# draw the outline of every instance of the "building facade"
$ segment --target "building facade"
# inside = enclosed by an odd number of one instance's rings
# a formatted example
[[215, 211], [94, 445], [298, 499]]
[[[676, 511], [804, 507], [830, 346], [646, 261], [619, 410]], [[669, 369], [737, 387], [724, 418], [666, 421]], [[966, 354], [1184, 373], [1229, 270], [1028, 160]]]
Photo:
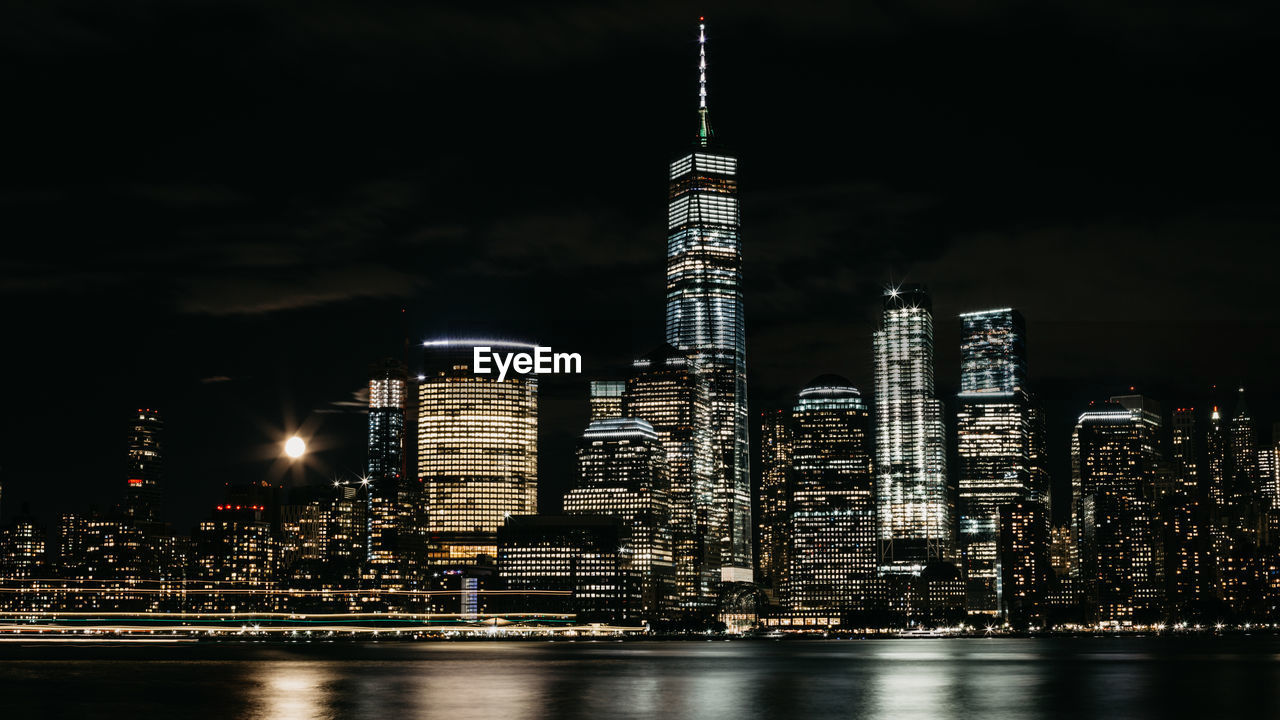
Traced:
[[[993, 615], [1001, 614], [1001, 572], [999, 566], [998, 539], [999, 507], [1028, 500], [1034, 496], [1031, 472], [1032, 424], [1031, 404], [1026, 392], [1025, 322], [1018, 311], [1009, 308], [961, 314], [961, 391], [957, 399], [957, 445], [959, 505], [959, 544], [965, 570], [968, 611]], [[1038, 469], [1046, 472], [1041, 462]]]
[[622, 397], [627, 383], [623, 380], [591, 380], [590, 384], [589, 405], [589, 420], [594, 421], [622, 417]]
[[874, 333], [876, 465], [876, 490], [878, 514], [879, 566], [883, 572], [918, 574], [930, 560], [954, 560], [954, 506], [948, 487], [943, 406], [935, 394], [934, 375], [933, 319], [931, 301], [923, 286], [908, 286], [886, 290], [879, 330]]
[[384, 587], [404, 587], [416, 573], [424, 544], [420, 531], [420, 487], [415, 477], [411, 482], [406, 474], [405, 441], [406, 437], [407, 371], [403, 363], [393, 359], [385, 359], [370, 368], [367, 463], [364, 481], [369, 502], [366, 574], [370, 581]]
[[785, 583], [786, 571], [786, 548], [788, 544], [788, 480], [791, 470], [793, 443], [790, 412], [779, 409], [761, 413], [761, 483], [756, 514], [758, 546], [756, 552], [758, 574], [757, 581], [764, 586], [779, 592]]
[[817, 377], [799, 393], [792, 411], [793, 444], [789, 484], [786, 604], [793, 610], [866, 610], [869, 586], [876, 574], [876, 532], [870, 412], [860, 393], [848, 380], [831, 374]]
[[509, 597], [506, 611], [573, 614], [578, 622], [604, 622], [633, 625], [642, 622], [639, 587], [635, 577], [627, 570], [620, 551], [624, 534], [622, 520], [617, 517], [590, 515], [536, 515], [510, 517], [499, 530], [497, 564], [499, 578], [507, 590], [518, 592]]
[[1156, 453], [1160, 414], [1157, 406], [1149, 399], [1130, 395], [1092, 407], [1079, 417], [1074, 434], [1080, 480], [1078, 512], [1081, 570], [1087, 600], [1100, 623], [1123, 626], [1157, 620], [1164, 609], [1163, 569], [1155, 529], [1155, 516], [1150, 487], [1158, 457]]
[[125, 491], [124, 512], [138, 522], [147, 523], [158, 522], [162, 511], [163, 495], [163, 438], [164, 424], [159, 413], [151, 409], [139, 409], [133, 414], [129, 429], [127, 455], [128, 465]]
[[719, 579], [719, 565], [712, 521], [715, 501], [710, 401], [708, 383], [695, 356], [665, 345], [636, 361], [622, 398], [622, 411], [625, 416], [645, 421], [657, 433], [665, 453], [677, 603], [680, 610], [691, 611], [709, 608], [714, 604], [715, 584]]
[[496, 532], [508, 516], [537, 513], [538, 452], [537, 447], [538, 411], [536, 376], [511, 373], [500, 381], [496, 373], [476, 374], [472, 368], [474, 347], [485, 346], [498, 351], [527, 352], [536, 346], [497, 340], [437, 340], [424, 343], [424, 374], [418, 385], [417, 461], [430, 544], [429, 550], [439, 562], [452, 563], [478, 562], [483, 556], [490, 563], [496, 551]]
[[563, 507], [566, 514], [604, 515], [618, 517], [622, 523], [622, 537], [619, 551], [624, 569], [637, 578], [641, 591], [641, 613], [646, 618], [665, 618], [675, 611], [674, 568], [665, 452], [658, 434], [647, 422], [632, 417], [591, 421], [577, 448], [578, 484], [564, 496]]
[[1053, 575], [1050, 547], [1049, 524], [1044, 506], [1036, 501], [1021, 501], [1003, 505], [998, 510], [998, 537], [1001, 577], [1003, 612], [1014, 627], [1023, 628], [1043, 622], [1045, 610], [1045, 597]]

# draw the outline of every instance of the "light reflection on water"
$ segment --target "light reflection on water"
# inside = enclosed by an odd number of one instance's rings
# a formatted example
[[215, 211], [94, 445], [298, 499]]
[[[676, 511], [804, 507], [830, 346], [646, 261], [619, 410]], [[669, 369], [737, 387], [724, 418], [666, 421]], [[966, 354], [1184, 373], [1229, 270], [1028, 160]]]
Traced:
[[259, 679], [257, 685], [250, 691], [251, 699], [248, 705], [248, 717], [279, 720], [317, 720], [328, 717], [332, 702], [330, 685], [334, 679], [330, 663], [277, 660], [254, 664], [250, 674]]
[[548, 720], [555, 718], [661, 718], [675, 720], [836, 717], [857, 720], [935, 719], [940, 720], [1176, 719], [1183, 718], [1280, 717], [1280, 638], [917, 639], [846, 641], [417, 643], [409, 644], [206, 645], [169, 647], [15, 647], [0, 649], [0, 696], [6, 717], [135, 718], [139, 716], [303, 720], [338, 718], [408, 719], [413, 718]]

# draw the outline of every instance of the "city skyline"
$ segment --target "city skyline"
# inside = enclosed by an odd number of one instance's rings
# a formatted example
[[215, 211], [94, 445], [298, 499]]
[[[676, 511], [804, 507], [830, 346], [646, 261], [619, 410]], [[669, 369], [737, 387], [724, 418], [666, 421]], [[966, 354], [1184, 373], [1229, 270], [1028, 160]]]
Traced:
[[9, 343], [0, 360], [11, 410], [0, 418], [0, 691], [19, 716], [360, 717], [961, 718], [1264, 718], [1280, 711], [1280, 305], [1271, 276], [1280, 264], [1280, 140], [1270, 68], [1279, 11], [1264, 4], [1146, 6], [1076, 3], [657, 3], [487, 4], [132, 3], [121, 7], [52, 0], [0, 24], [15, 123], [0, 189], [0, 291]]
[[[760, 568], [785, 608], [942, 622], [971, 613], [1002, 617], [1016, 601], [1019, 623], [1075, 607], [1097, 621], [1129, 624], [1164, 617], [1167, 606], [1165, 552], [1182, 563], [1201, 546], [1177, 533], [1211, 535], [1215, 596], [1238, 614], [1254, 599], [1255, 550], [1268, 547], [1277, 458], [1247, 410], [1242, 387], [1234, 415], [1210, 417], [1209, 474], [1197, 479], [1185, 465], [1164, 466], [1161, 407], [1135, 390], [1082, 413], [1071, 436], [1071, 476], [1052, 482], [1051, 418], [1028, 374], [1028, 323], [1016, 308], [961, 312], [961, 365], [954, 424], [939, 388], [933, 298], [923, 283], [888, 282], [873, 337], [874, 393], [864, 402], [849, 381], [834, 375], [849, 396], [811, 417], [797, 404], [784, 439], [765, 423], [763, 443], [796, 442], [789, 466], [757, 471], [770, 482], [782, 470], [781, 516], [772, 490], [754, 491], [752, 480], [738, 157], [718, 139], [710, 124], [706, 24], [697, 23], [697, 124], [688, 147], [669, 164], [665, 345], [635, 361], [623, 385], [616, 368], [587, 368], [585, 403], [595, 424], [621, 415], [644, 422], [666, 469], [648, 480], [647, 512], [629, 504], [618, 520], [556, 519], [557, 506], [576, 514], [610, 506], [540, 482], [540, 378], [524, 369], [488, 378], [472, 360], [472, 346], [527, 349], [536, 345], [512, 340], [467, 340], [451, 334], [423, 342], [417, 364], [407, 306], [402, 308], [402, 356], [371, 365], [364, 393], [273, 428], [292, 444], [263, 477], [228, 477], [225, 498], [186, 540], [167, 531], [164, 490], [192, 488], [164, 478], [164, 423], [158, 410], [139, 409], [130, 434], [124, 501], [108, 514], [60, 515], [58, 567], [147, 575], [190, 566], [200, 582], [213, 580], [340, 588], [363, 582], [377, 591], [421, 591], [434, 585], [428, 567], [456, 576], [470, 617], [487, 605], [473, 593], [509, 581], [537, 591], [540, 573], [560, 562], [595, 567], [591, 590], [546, 575], [556, 588], [599, 596], [598, 614], [616, 597], [627, 607], [620, 617], [667, 621], [716, 610], [726, 617], [755, 618], [752, 579]], [[349, 444], [341, 433], [320, 431], [324, 415], [356, 414], [368, 412], [366, 471], [340, 473], [303, 453]], [[1082, 573], [1056, 576], [1047, 569], [1055, 504]], [[670, 555], [656, 566], [648, 563], [657, 532], [670, 534]], [[1210, 487], [1212, 522], [1197, 518], [1201, 487]], [[27, 548], [34, 532], [28, 522], [7, 533]], [[331, 481], [338, 494], [332, 501], [305, 500]], [[110, 547], [133, 548], [118, 559], [93, 554]], [[1166, 545], [1159, 524], [1171, 522], [1177, 538]], [[237, 380], [220, 374], [200, 381], [215, 386]], [[1117, 423], [1113, 440], [1101, 440], [1105, 422]], [[554, 416], [553, 437], [563, 436], [563, 419]], [[1143, 433], [1139, 445], [1123, 445], [1131, 432]], [[23, 567], [26, 550], [7, 560]], [[529, 336], [509, 329], [494, 337]]]
[[[5, 196], [11, 244], [0, 287], [16, 308], [10, 331], [36, 352], [10, 354], [4, 362], [25, 417], [6, 419], [3, 434], [21, 449], [3, 462], [10, 514], [23, 499], [51, 510], [74, 497], [112, 503], [99, 480], [118, 469], [117, 421], [134, 407], [159, 407], [171, 422], [172, 505], [192, 523], [229, 478], [267, 475], [272, 462], [250, 450], [322, 412], [322, 431], [346, 445], [315, 445], [312, 460], [335, 473], [363, 467], [359, 390], [370, 358], [401, 356], [401, 343], [452, 334], [513, 334], [581, 352], [593, 367], [626, 363], [661, 337], [663, 320], [645, 299], [661, 293], [663, 214], [655, 196], [672, 150], [689, 140], [689, 101], [696, 96], [691, 12], [528, 16], [561, 49], [548, 58], [524, 41], [497, 45], [477, 31], [439, 39], [430, 9], [394, 25], [373, 22], [393, 39], [374, 50], [350, 29], [333, 30], [365, 51], [340, 64], [313, 35], [285, 59], [264, 49], [311, 20], [296, 10], [261, 19], [243, 8], [189, 44], [162, 43], [169, 59], [159, 67], [134, 54], [82, 43], [85, 26], [130, 48], [134, 30], [121, 19], [31, 16], [14, 27], [41, 42], [16, 44], [14, 51], [48, 74], [19, 77], [15, 88], [40, 100], [14, 118], [30, 141], [17, 151]], [[1189, 8], [1154, 14], [1141, 40], [1098, 8], [1048, 8], [1033, 14], [886, 15], [880, 11], [792, 13], [755, 6], [706, 11], [710, 20], [710, 89], [719, 137], [742, 159], [745, 307], [752, 407], [783, 406], [809, 378], [832, 371], [870, 389], [869, 335], [884, 283], [925, 282], [935, 298], [938, 395], [946, 400], [958, 390], [958, 313], [1004, 305], [1021, 309], [1030, 323], [1032, 381], [1045, 398], [1054, 478], [1062, 478], [1065, 440], [1081, 404], [1134, 386], [1171, 404], [1200, 406], [1209, 385], [1248, 387], [1260, 414], [1278, 405], [1266, 347], [1274, 331], [1266, 272], [1274, 263], [1273, 177], [1259, 171], [1276, 152], [1255, 59], [1267, 53], [1249, 11], [1212, 23], [1185, 23]], [[586, 111], [608, 119], [612, 182], [583, 187], [563, 170], [588, 152], [578, 118]], [[545, 384], [546, 427], [577, 426], [583, 410], [577, 387]], [[58, 423], [57, 408], [75, 403], [82, 412], [75, 452], [47, 472], [37, 458], [64, 454], [65, 436], [30, 430]], [[572, 466], [571, 433], [542, 437], [548, 477], [567, 477]], [[824, 153], [795, 153], [783, 138], [813, 132]], [[84, 101], [118, 110], [70, 128]], [[121, 87], [118, 77], [153, 78], [169, 89], [163, 102], [147, 82]], [[232, 51], [252, 53], [252, 77], [226, 58]], [[228, 40], [250, 27], [259, 27], [261, 47]], [[1190, 47], [1205, 63], [1197, 74], [1179, 70]], [[484, 137], [463, 155], [443, 137]], [[764, 45], [798, 50], [766, 61], [754, 51]], [[172, 36], [163, 23], [137, 31], [158, 39]], [[326, 77], [320, 89], [294, 78]], [[132, 123], [154, 115], [168, 125]], [[514, 20], [496, 20], [514, 38]]]

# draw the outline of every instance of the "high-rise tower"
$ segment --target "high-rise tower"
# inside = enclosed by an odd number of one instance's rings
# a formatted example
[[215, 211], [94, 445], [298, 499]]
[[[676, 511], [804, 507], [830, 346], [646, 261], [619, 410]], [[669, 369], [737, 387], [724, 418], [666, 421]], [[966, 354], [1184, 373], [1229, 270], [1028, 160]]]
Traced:
[[534, 375], [510, 374], [500, 381], [496, 372], [478, 374], [473, 371], [473, 347], [483, 346], [507, 352], [529, 351], [534, 345], [493, 340], [437, 340], [424, 343], [424, 371], [418, 386], [418, 468], [427, 514], [430, 539], [442, 562], [466, 564], [482, 556], [496, 556], [497, 532], [507, 516], [537, 513], [537, 379]]
[[569, 514], [611, 515], [621, 519], [623, 544], [619, 551], [624, 569], [635, 577], [640, 586], [644, 616], [650, 618], [662, 617], [673, 609], [675, 600], [672, 556], [672, 542], [665, 452], [658, 434], [650, 424], [640, 419], [615, 417], [591, 422], [584, 433], [577, 450], [579, 477], [578, 485], [564, 496], [564, 513]]
[[369, 574], [384, 583], [402, 583], [411, 571], [411, 561], [416, 555], [414, 514], [418, 506], [417, 480], [409, 483], [405, 475], [405, 446], [407, 372], [403, 363], [394, 359], [386, 359], [373, 365], [370, 369], [368, 431], [368, 448], [366, 486], [368, 535], [366, 544]]
[[1200, 446], [1195, 407], [1179, 407], [1172, 412], [1170, 452], [1171, 465], [1176, 477], [1175, 486], [1167, 514], [1166, 531], [1168, 549], [1166, 577], [1170, 603], [1175, 614], [1182, 619], [1195, 618], [1211, 599], [1213, 588], [1213, 557], [1210, 533], [1211, 507], [1205, 473], [1200, 472]]
[[668, 345], [664, 345], [635, 362], [634, 374], [628, 378], [621, 405], [622, 415], [646, 421], [658, 436], [665, 454], [677, 607], [687, 611], [702, 610], [714, 605], [714, 582], [719, 580], [718, 544], [713, 542], [710, 523], [715, 502], [708, 382], [695, 358]]
[[959, 538], [967, 579], [967, 606], [970, 612], [998, 614], [1000, 610], [1000, 576], [997, 536], [1001, 505], [1041, 499], [1032, 490], [1030, 469], [1031, 423], [1030, 403], [1026, 392], [1025, 323], [1019, 311], [1007, 308], [961, 314], [961, 373], [957, 415], [957, 446], [960, 511]]
[[789, 488], [786, 604], [796, 610], [835, 610], [866, 609], [867, 584], [876, 573], [876, 532], [869, 411], [858, 390], [846, 378], [826, 374], [815, 379], [799, 393], [791, 414], [794, 437]]
[[935, 394], [934, 378], [933, 325], [931, 301], [923, 286], [906, 286], [885, 291], [880, 329], [874, 334], [875, 387], [876, 477], [879, 553], [882, 572], [919, 573], [929, 561], [954, 559], [954, 510], [947, 483], [943, 405]]
[[1163, 569], [1154, 532], [1154, 509], [1150, 500], [1150, 487], [1159, 456], [1157, 446], [1161, 414], [1157, 404], [1139, 395], [1115, 396], [1106, 404], [1095, 406], [1080, 415], [1073, 436], [1079, 479], [1077, 510], [1080, 533], [1082, 576], [1085, 581], [1087, 603], [1096, 610], [1098, 621], [1119, 625], [1157, 618], [1163, 606]]
[[758, 548], [756, 556], [759, 570], [758, 583], [780, 591], [786, 581], [786, 552], [789, 525], [788, 506], [789, 493], [788, 489], [794, 443], [790, 413], [779, 409], [761, 412], [761, 455], [760, 484], [756, 519]]
[[1257, 434], [1253, 419], [1245, 400], [1244, 387], [1238, 390], [1237, 411], [1228, 424], [1228, 461], [1231, 473], [1230, 482], [1233, 494], [1237, 501], [1256, 500], [1261, 496], [1262, 484], [1259, 470]]
[[394, 497], [404, 489], [404, 478], [407, 374], [404, 364], [394, 359], [387, 359], [372, 366], [370, 371], [367, 477], [371, 485], [371, 495], [384, 497]]
[[138, 409], [134, 414], [130, 426], [128, 442], [128, 466], [124, 510], [138, 522], [154, 522], [159, 520], [163, 496], [161, 482], [163, 469], [162, 438], [164, 424], [157, 411], [150, 409]]
[[1272, 427], [1272, 436], [1271, 445], [1265, 448], [1264, 452], [1268, 454], [1269, 458], [1267, 463], [1259, 464], [1270, 464], [1270, 474], [1266, 476], [1266, 485], [1263, 492], [1271, 504], [1272, 509], [1280, 511], [1280, 422], [1275, 422]]
[[722, 581], [752, 580], [748, 425], [741, 255], [737, 190], [738, 159], [715, 146], [707, 109], [705, 24], [699, 24], [699, 90], [698, 125], [693, 147], [670, 164], [668, 213], [666, 342], [697, 357], [710, 384], [713, 445], [716, 464], [714, 500], [710, 522], [712, 539], [721, 546], [718, 553]]

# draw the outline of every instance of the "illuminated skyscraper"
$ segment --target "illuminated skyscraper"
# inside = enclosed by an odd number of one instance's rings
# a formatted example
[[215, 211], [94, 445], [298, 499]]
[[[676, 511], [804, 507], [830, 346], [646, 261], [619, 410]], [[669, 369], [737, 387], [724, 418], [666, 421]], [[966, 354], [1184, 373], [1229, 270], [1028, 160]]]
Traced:
[[1205, 607], [1213, 600], [1213, 557], [1210, 530], [1211, 505], [1207, 485], [1198, 469], [1198, 440], [1194, 408], [1175, 408], [1172, 415], [1171, 448], [1171, 465], [1177, 479], [1169, 506], [1167, 525], [1168, 548], [1166, 576], [1170, 603], [1177, 617], [1184, 619], [1198, 619]]
[[1233, 495], [1237, 503], [1260, 499], [1263, 483], [1259, 468], [1257, 434], [1252, 415], [1245, 400], [1244, 387], [1238, 390], [1237, 411], [1228, 426], [1228, 461], [1230, 469], [1230, 483]]
[[716, 466], [714, 496], [709, 523], [712, 540], [722, 546], [716, 553], [721, 579], [728, 581], [752, 580], [748, 420], [740, 238], [736, 158], [716, 148], [707, 109], [705, 27], [700, 25], [698, 130], [693, 147], [670, 164], [668, 216], [666, 338], [669, 345], [698, 355], [710, 386], [711, 416]]
[[[958, 397], [957, 430], [958, 479], [960, 506], [959, 538], [967, 576], [966, 596], [969, 611], [993, 614], [1001, 613], [999, 557], [997, 543], [1000, 506], [1038, 498], [1031, 481], [1032, 418], [1030, 401], [1026, 393], [1025, 324], [1017, 310], [1000, 309], [962, 314], [960, 393]], [[1044, 485], [1047, 478], [1038, 478]], [[1041, 462], [1039, 472], [1045, 472]]]
[[665, 345], [635, 362], [635, 373], [628, 380], [622, 400], [623, 415], [646, 421], [660, 437], [666, 458], [678, 608], [685, 610], [705, 609], [714, 603], [715, 584], [719, 579], [718, 544], [712, 541], [710, 526], [714, 502], [713, 465], [708, 383], [696, 358]]
[[869, 410], [856, 387], [840, 376], [826, 375], [814, 379], [798, 396], [792, 411], [793, 443], [789, 500], [789, 537], [786, 603], [794, 610], [866, 610], [865, 599], [876, 570], [876, 533], [873, 468]]
[[1241, 387], [1238, 393], [1235, 413], [1224, 423], [1216, 408], [1211, 421], [1209, 464], [1214, 485], [1209, 488], [1217, 494], [1212, 514], [1211, 529], [1216, 564], [1217, 594], [1236, 613], [1249, 613], [1257, 606], [1260, 596], [1258, 571], [1262, 548], [1269, 544], [1270, 524], [1268, 514], [1271, 504], [1264, 496], [1265, 484], [1260, 472], [1256, 430]]
[[389, 585], [402, 585], [410, 571], [420, 544], [414, 541], [417, 534], [414, 520], [419, 498], [417, 481], [409, 482], [405, 475], [405, 444], [407, 372], [403, 363], [392, 358], [372, 365], [369, 386], [368, 452], [367, 464], [368, 530], [367, 555], [369, 575], [385, 587]]
[[874, 335], [876, 426], [876, 492], [878, 511], [880, 567], [885, 572], [919, 573], [930, 560], [954, 560], [954, 509], [948, 493], [943, 406], [935, 394], [933, 356], [933, 324], [930, 298], [921, 285], [886, 290], [880, 327]]
[[783, 587], [786, 574], [786, 552], [788, 532], [788, 480], [791, 470], [793, 438], [790, 422], [790, 411], [772, 410], [761, 413], [761, 483], [757, 518], [758, 534], [757, 562], [760, 574], [757, 580], [764, 586], [779, 590]]
[[369, 387], [369, 418], [367, 476], [371, 486], [371, 493], [376, 497], [393, 497], [405, 489], [404, 467], [405, 463], [404, 445], [407, 373], [403, 364], [391, 358], [374, 365], [371, 369]]
[[1206, 435], [1206, 459], [1208, 490], [1212, 510], [1215, 516], [1227, 513], [1230, 494], [1230, 475], [1228, 467], [1228, 443], [1226, 430], [1223, 424], [1221, 410], [1215, 405], [1210, 413], [1209, 426]]
[[578, 485], [564, 496], [563, 506], [565, 514], [589, 514], [617, 516], [622, 522], [622, 545], [619, 550], [624, 568], [636, 577], [642, 592], [643, 615], [651, 619], [664, 616], [674, 609], [674, 584], [669, 500], [667, 488], [666, 455], [658, 434], [648, 422], [634, 418], [614, 418], [590, 422], [577, 449], [579, 477]]
[[1090, 602], [1097, 609], [1098, 621], [1120, 625], [1156, 619], [1163, 608], [1163, 570], [1157, 552], [1150, 486], [1159, 456], [1156, 451], [1160, 414], [1155, 403], [1138, 395], [1115, 397], [1109, 402], [1093, 408], [1080, 415], [1074, 434], [1080, 480], [1079, 518], [1082, 572]]
[[1185, 483], [1192, 481], [1198, 476], [1199, 441], [1196, 432], [1195, 407], [1177, 408], [1173, 411], [1171, 429], [1171, 459]]
[[377, 586], [397, 588], [402, 577], [396, 574], [400, 566], [383, 562], [376, 565], [366, 563], [370, 504], [367, 484], [335, 482], [329, 487], [295, 488], [291, 495], [291, 503], [282, 508], [282, 527], [280, 549], [280, 563], [295, 586], [310, 589], [350, 589], [358, 586], [363, 577]]
[[1052, 575], [1050, 548], [1049, 524], [1044, 506], [1035, 500], [1003, 504], [998, 510], [998, 540], [1002, 583], [1002, 609], [1014, 627], [1024, 627], [1028, 624], [1035, 623], [1042, 617], [1045, 593]]
[[1275, 422], [1272, 427], [1272, 444], [1264, 449], [1268, 456], [1267, 463], [1270, 467], [1270, 473], [1266, 475], [1266, 486], [1263, 492], [1270, 502], [1271, 508], [1280, 512], [1280, 422]]
[[472, 372], [474, 346], [488, 346], [495, 352], [528, 352], [536, 346], [497, 340], [437, 340], [424, 343], [424, 371], [418, 386], [417, 463], [433, 550], [442, 563], [470, 563], [482, 556], [495, 557], [497, 532], [507, 516], [537, 513], [537, 437], [538, 417], [536, 376], [509, 373], [501, 382], [495, 373], [481, 375]]
[[1026, 331], [1023, 316], [1016, 309], [998, 309], [960, 314], [962, 325], [961, 350], [961, 394], [1009, 393], [1026, 388]]
[[163, 468], [162, 439], [164, 424], [157, 411], [149, 409], [139, 409], [134, 414], [130, 427], [128, 442], [128, 467], [124, 508], [126, 513], [140, 523], [155, 522], [159, 520], [163, 498], [162, 478]]

